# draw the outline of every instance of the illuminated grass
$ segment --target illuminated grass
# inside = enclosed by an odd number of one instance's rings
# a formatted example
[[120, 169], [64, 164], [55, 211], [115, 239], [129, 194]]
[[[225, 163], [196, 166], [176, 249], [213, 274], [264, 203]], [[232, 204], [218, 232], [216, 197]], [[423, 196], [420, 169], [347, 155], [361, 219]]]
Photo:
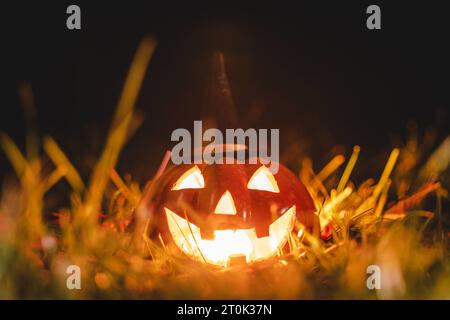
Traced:
[[[136, 182], [123, 179], [114, 169], [122, 147], [140, 122], [134, 113], [134, 105], [147, 67], [155, 47], [155, 41], [146, 37], [139, 46], [126, 80], [103, 151], [93, 169], [90, 181], [85, 183], [65, 153], [51, 137], [45, 137], [42, 143], [44, 154], [39, 155], [38, 138], [32, 129], [27, 136], [27, 151], [25, 156], [7, 135], [1, 134], [0, 143], [16, 174], [18, 183], [5, 184], [0, 200], [0, 298], [76, 299], [97, 298], [283, 298], [292, 299], [337, 298], [450, 298], [450, 270], [448, 250], [448, 213], [442, 212], [442, 202], [449, 196], [438, 181], [448, 168], [450, 149], [448, 137], [420, 167], [420, 148], [410, 148], [418, 143], [410, 140], [403, 149], [393, 149], [376, 184], [371, 178], [357, 186], [352, 183], [352, 172], [357, 169], [360, 147], [356, 146], [347, 162], [343, 154], [336, 156], [316, 174], [311, 160], [305, 158], [298, 175], [312, 195], [322, 224], [322, 240], [304, 231], [291, 235], [286, 250], [276, 259], [248, 266], [219, 269], [194, 262], [183, 256], [169, 243], [164, 243], [161, 237], [148, 236], [154, 228], [154, 207], [148, 207], [163, 181], [171, 153], [166, 154], [155, 177], [142, 189]], [[71, 187], [70, 198], [71, 206], [57, 211], [57, 226], [45, 220], [45, 197], [63, 177]], [[80, 265], [82, 272], [82, 290], [66, 289], [66, 267], [71, 264]], [[367, 290], [367, 267], [372, 264], [380, 266], [382, 273], [382, 290]], [[34, 114], [30, 87], [22, 86], [21, 93], [29, 119]], [[420, 205], [426, 197], [436, 199], [435, 210], [425, 209]], [[53, 162], [53, 171], [49, 173], [42, 168], [43, 159]], [[417, 188], [412, 185], [415, 180], [421, 182]], [[334, 186], [327, 181], [339, 181]]]

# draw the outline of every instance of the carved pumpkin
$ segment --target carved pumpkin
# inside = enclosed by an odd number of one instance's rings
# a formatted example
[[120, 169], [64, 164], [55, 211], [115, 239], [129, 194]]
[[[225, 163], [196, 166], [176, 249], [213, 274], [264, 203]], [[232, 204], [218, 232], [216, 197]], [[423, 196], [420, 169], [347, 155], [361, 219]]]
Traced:
[[289, 235], [294, 230], [296, 219], [309, 231], [315, 233], [320, 229], [313, 202], [307, 190], [293, 173], [283, 165], [279, 166], [278, 172], [274, 174], [258, 160], [258, 164], [217, 164], [181, 165], [170, 168], [166, 173], [158, 207], [161, 214], [161, 232], [166, 240], [171, 240], [186, 255], [199, 261], [223, 267], [240, 263], [250, 263], [268, 259], [278, 254], [286, 245]]
[[[167, 171], [159, 185], [162, 189], [155, 204], [160, 218], [160, 230], [164, 239], [172, 242], [186, 255], [198, 261], [224, 267], [239, 263], [251, 263], [268, 259], [278, 254], [285, 246], [291, 233], [295, 228], [297, 220], [309, 231], [315, 234], [319, 233], [319, 222], [313, 201], [307, 190], [293, 173], [279, 163], [279, 169], [275, 175], [257, 159], [256, 164], [230, 164], [226, 161], [229, 154], [223, 155], [223, 164], [189, 164], [174, 166]], [[219, 52], [213, 56], [212, 78], [209, 99], [205, 105], [211, 110], [220, 129], [233, 128], [237, 127], [237, 117], [225, 69], [223, 54]], [[247, 163], [252, 163], [249, 158]]]

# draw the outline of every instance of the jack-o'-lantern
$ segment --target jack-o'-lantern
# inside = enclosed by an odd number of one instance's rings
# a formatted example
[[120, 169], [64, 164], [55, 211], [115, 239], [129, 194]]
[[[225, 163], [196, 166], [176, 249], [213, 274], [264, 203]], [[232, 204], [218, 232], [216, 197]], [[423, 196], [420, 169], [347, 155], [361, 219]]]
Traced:
[[[154, 205], [160, 219], [159, 230], [164, 239], [173, 243], [186, 255], [198, 261], [224, 267], [241, 263], [251, 263], [268, 259], [275, 256], [283, 250], [291, 233], [295, 230], [297, 220], [307, 231], [317, 234], [320, 228], [313, 201], [307, 190], [293, 173], [280, 163], [277, 172], [273, 174], [261, 159], [247, 159], [246, 163], [238, 163], [226, 160], [233, 155], [224, 153], [222, 164], [216, 163], [190, 164], [176, 165], [167, 170], [159, 184], [161, 189]], [[213, 56], [209, 101], [205, 105], [211, 110], [219, 128], [236, 128], [238, 119], [226, 73], [223, 55], [219, 52]]]
[[158, 207], [161, 220], [161, 233], [167, 240], [171, 241], [186, 255], [198, 261], [224, 267], [241, 263], [251, 263], [268, 259], [279, 254], [286, 245], [290, 233], [294, 231], [296, 220], [310, 232], [319, 230], [319, 224], [312, 199], [305, 187], [292, 172], [283, 165], [279, 165], [278, 173], [274, 174], [258, 160], [256, 164], [189, 164], [174, 166], [166, 172]]

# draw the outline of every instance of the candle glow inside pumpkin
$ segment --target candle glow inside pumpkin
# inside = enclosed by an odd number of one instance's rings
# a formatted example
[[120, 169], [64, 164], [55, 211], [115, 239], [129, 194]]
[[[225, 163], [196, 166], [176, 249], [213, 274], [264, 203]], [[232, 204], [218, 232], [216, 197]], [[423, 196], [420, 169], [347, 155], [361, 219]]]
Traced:
[[[233, 257], [244, 257], [247, 263], [264, 260], [276, 255], [279, 250], [285, 245], [289, 235], [294, 227], [296, 215], [296, 208], [294, 204], [280, 217], [269, 226], [269, 236], [257, 237], [255, 228], [243, 229], [215, 230], [213, 240], [202, 239], [200, 228], [177, 214], [168, 208], [164, 208], [170, 233], [177, 247], [188, 256], [197, 260], [220, 266], [227, 266]], [[247, 188], [251, 190], [257, 190], [276, 193], [280, 192], [278, 185], [273, 175], [265, 166], [261, 166], [253, 175], [248, 183]], [[194, 166], [183, 174], [173, 186], [171, 190], [194, 189], [204, 188], [205, 182], [199, 168]], [[236, 208], [230, 191], [226, 189], [215, 207], [214, 214], [236, 215]]]

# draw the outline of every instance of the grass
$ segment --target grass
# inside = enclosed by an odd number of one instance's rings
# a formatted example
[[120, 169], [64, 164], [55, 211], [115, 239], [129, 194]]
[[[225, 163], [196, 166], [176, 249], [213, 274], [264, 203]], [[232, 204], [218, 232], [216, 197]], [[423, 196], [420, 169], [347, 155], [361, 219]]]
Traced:
[[[291, 234], [287, 249], [278, 257], [263, 263], [220, 270], [194, 262], [183, 256], [169, 243], [147, 236], [153, 228], [153, 206], [147, 207], [164, 178], [164, 169], [169, 159], [167, 154], [154, 178], [143, 188], [130, 179], [124, 180], [114, 169], [122, 148], [141, 122], [134, 112], [134, 105], [147, 67], [155, 47], [154, 39], [145, 38], [138, 48], [126, 80], [103, 151], [92, 171], [90, 181], [85, 183], [65, 153], [50, 136], [40, 141], [30, 124], [25, 155], [5, 133], [0, 136], [0, 143], [15, 172], [17, 180], [5, 182], [0, 201], [0, 299], [83, 299], [258, 298], [275, 299], [450, 299], [450, 281], [448, 213], [443, 211], [443, 203], [449, 199], [445, 188], [450, 158], [450, 138], [445, 139], [436, 150], [426, 151], [430, 148], [413, 137], [401, 149], [394, 149], [386, 159], [386, 166], [378, 179], [369, 179], [357, 186], [352, 183], [351, 174], [357, 165], [360, 147], [356, 145], [347, 162], [344, 155], [338, 155], [316, 173], [311, 159], [304, 159], [299, 172], [299, 177], [312, 195], [320, 216], [322, 228], [322, 239], [306, 233]], [[58, 210], [53, 220], [48, 218], [45, 198], [63, 178], [72, 189], [67, 195], [71, 205]], [[68, 290], [66, 268], [73, 264], [81, 266], [81, 290]], [[381, 290], [369, 290], [366, 285], [368, 265], [378, 265], [381, 271]], [[33, 109], [30, 87], [23, 85], [20, 92], [28, 119], [33, 119]], [[43, 165], [52, 162], [52, 170]]]

